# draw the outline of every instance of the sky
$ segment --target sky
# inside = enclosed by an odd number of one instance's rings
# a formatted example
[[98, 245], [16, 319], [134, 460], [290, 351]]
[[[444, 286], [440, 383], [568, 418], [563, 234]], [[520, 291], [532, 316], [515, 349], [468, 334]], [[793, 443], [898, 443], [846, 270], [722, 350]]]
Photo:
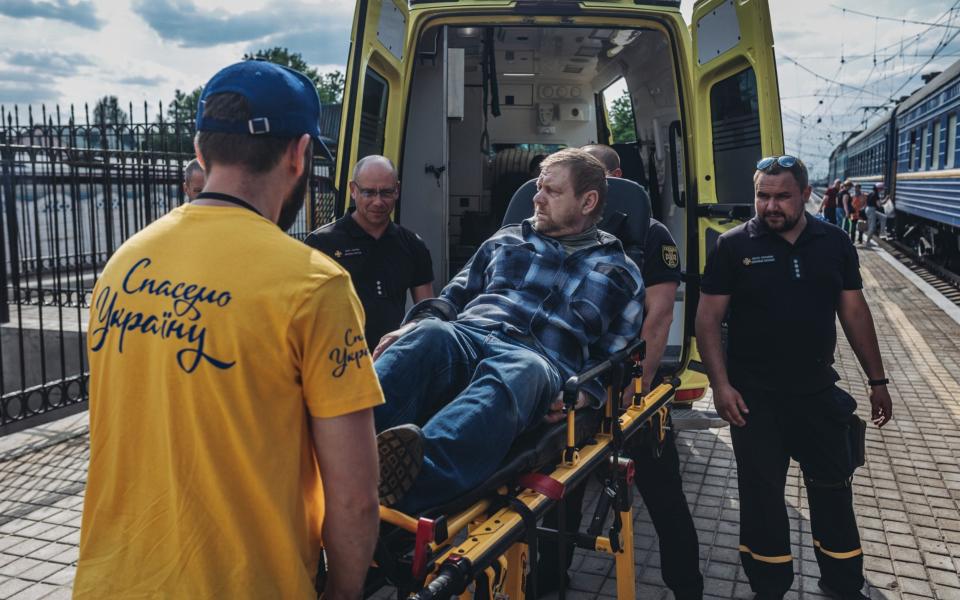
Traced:
[[[118, 96], [124, 105], [132, 101], [140, 112], [145, 101], [153, 112], [158, 102], [169, 102], [176, 89], [191, 91], [223, 66], [240, 59], [245, 52], [280, 45], [302, 53], [307, 62], [323, 71], [345, 68], [354, 3], [346, 0], [0, 0], [0, 104], [8, 109], [13, 105], [82, 105], [108, 94]], [[824, 175], [829, 153], [841, 140], [892, 105], [890, 100], [920, 88], [919, 74], [944, 69], [960, 57], [960, 0], [769, 0], [772, 19], [787, 151], [805, 157], [815, 175]], [[683, 0], [681, 9], [689, 19], [694, 0]]]

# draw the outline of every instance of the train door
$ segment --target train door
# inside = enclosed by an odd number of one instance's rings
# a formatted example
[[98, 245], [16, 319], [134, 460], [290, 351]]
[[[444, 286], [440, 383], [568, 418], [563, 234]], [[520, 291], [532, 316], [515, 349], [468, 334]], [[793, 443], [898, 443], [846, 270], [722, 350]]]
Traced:
[[[692, 66], [694, 83], [695, 141], [692, 148], [696, 176], [695, 187], [691, 195], [696, 203], [697, 228], [692, 234], [699, 238], [699, 274], [721, 233], [752, 217], [754, 198], [752, 178], [757, 160], [763, 157], [783, 154], [783, 139], [778, 86], [768, 0], [701, 0], [695, 4], [691, 25], [693, 44]], [[696, 301], [690, 303], [688, 321], [693, 318]]]

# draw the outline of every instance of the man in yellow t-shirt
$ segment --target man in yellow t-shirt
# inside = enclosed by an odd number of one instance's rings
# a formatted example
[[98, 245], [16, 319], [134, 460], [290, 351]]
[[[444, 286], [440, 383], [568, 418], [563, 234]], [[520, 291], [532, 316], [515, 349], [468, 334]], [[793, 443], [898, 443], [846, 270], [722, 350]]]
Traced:
[[363, 335], [363, 312], [347, 273], [333, 261], [284, 233], [301, 208], [312, 161], [311, 138], [319, 139], [319, 103], [313, 83], [299, 72], [265, 62], [249, 61], [223, 69], [205, 87], [197, 118], [197, 152], [208, 176], [205, 190], [194, 202], [178, 207], [127, 241], [112, 257], [94, 288], [89, 328], [91, 455], [74, 592], [75, 598], [314, 598], [321, 532], [328, 565], [327, 598], [359, 598], [378, 532], [377, 458], [371, 407], [384, 402]]

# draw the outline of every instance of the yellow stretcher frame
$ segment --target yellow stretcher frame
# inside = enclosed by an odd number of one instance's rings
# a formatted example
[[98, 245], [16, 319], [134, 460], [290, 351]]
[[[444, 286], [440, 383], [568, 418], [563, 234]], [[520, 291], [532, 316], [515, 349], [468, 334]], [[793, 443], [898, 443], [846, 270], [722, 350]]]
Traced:
[[[660, 430], [653, 433], [662, 442], [668, 407], [680, 382], [675, 379], [642, 396], [642, 374], [639, 367], [645, 344], [639, 340], [597, 367], [569, 380], [564, 387], [564, 400], [567, 411], [567, 439], [563, 459], [548, 476], [569, 487], [583, 483], [597, 470], [605, 468], [617, 475], [619, 493], [613, 502], [614, 520], [620, 526], [611, 528], [607, 536], [593, 536], [576, 532], [558, 532], [557, 536], [562, 554], [569, 543], [614, 556], [618, 600], [635, 600], [635, 576], [632, 503], [629, 498], [633, 463], [620, 457], [623, 442], [633, 436], [647, 423], [654, 422]], [[473, 598], [487, 600], [507, 597], [511, 600], [525, 600], [529, 570], [528, 521], [522, 512], [540, 519], [549, 508], [559, 504], [562, 525], [563, 504], [534, 489], [522, 489], [515, 497], [514, 504], [505, 506], [490, 499], [481, 500], [445, 521], [442, 533], [428, 544], [429, 567], [423, 574], [424, 586], [409, 597], [419, 600], [443, 600], [456, 596], [469, 598], [467, 587], [474, 585]], [[578, 390], [584, 383], [609, 372], [613, 372], [600, 429], [590, 444], [575, 448], [575, 403]], [[381, 520], [416, 536], [421, 520], [388, 508], [380, 507]], [[623, 389], [625, 365], [629, 359], [633, 366], [634, 390], [631, 405], [620, 409], [618, 390]], [[458, 544], [451, 543], [460, 533], [467, 536]], [[549, 531], [538, 529], [539, 535]], [[565, 596], [561, 587], [560, 598]]]

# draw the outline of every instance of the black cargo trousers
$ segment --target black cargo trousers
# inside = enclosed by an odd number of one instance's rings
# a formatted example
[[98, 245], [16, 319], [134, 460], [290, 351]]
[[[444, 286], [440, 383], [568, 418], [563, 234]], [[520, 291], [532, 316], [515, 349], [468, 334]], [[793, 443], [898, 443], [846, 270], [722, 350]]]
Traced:
[[740, 502], [740, 554], [742, 563], [754, 592], [781, 595], [789, 591], [794, 577], [788, 516], [784, 496], [789, 459], [797, 460], [802, 470], [808, 498], [814, 551], [824, 583], [839, 592], [854, 592], [863, 586], [863, 555], [853, 508], [852, 477], [855, 467], [855, 450], [851, 442], [850, 422], [857, 404], [849, 394], [835, 386], [813, 394], [792, 394], [788, 392], [763, 390], [734, 382], [734, 386], [741, 394], [749, 410], [744, 427], [730, 426], [737, 465]]
[[[644, 441], [643, 436], [635, 436], [627, 441], [624, 454], [635, 462], [635, 484], [649, 513], [658, 537], [662, 578], [677, 600], [699, 600], [703, 594], [703, 578], [700, 571], [699, 544], [697, 534], [682, 487], [678, 454], [672, 429], [667, 429], [659, 455]], [[539, 545], [538, 590], [545, 591], [560, 581], [567, 580], [557, 574], [558, 548], [553, 541], [541, 540]], [[582, 521], [582, 508], [586, 484], [566, 492], [566, 531], [577, 531]], [[551, 510], [544, 518], [544, 527], [557, 528], [557, 510]], [[568, 543], [567, 568], [572, 561], [573, 549]]]

